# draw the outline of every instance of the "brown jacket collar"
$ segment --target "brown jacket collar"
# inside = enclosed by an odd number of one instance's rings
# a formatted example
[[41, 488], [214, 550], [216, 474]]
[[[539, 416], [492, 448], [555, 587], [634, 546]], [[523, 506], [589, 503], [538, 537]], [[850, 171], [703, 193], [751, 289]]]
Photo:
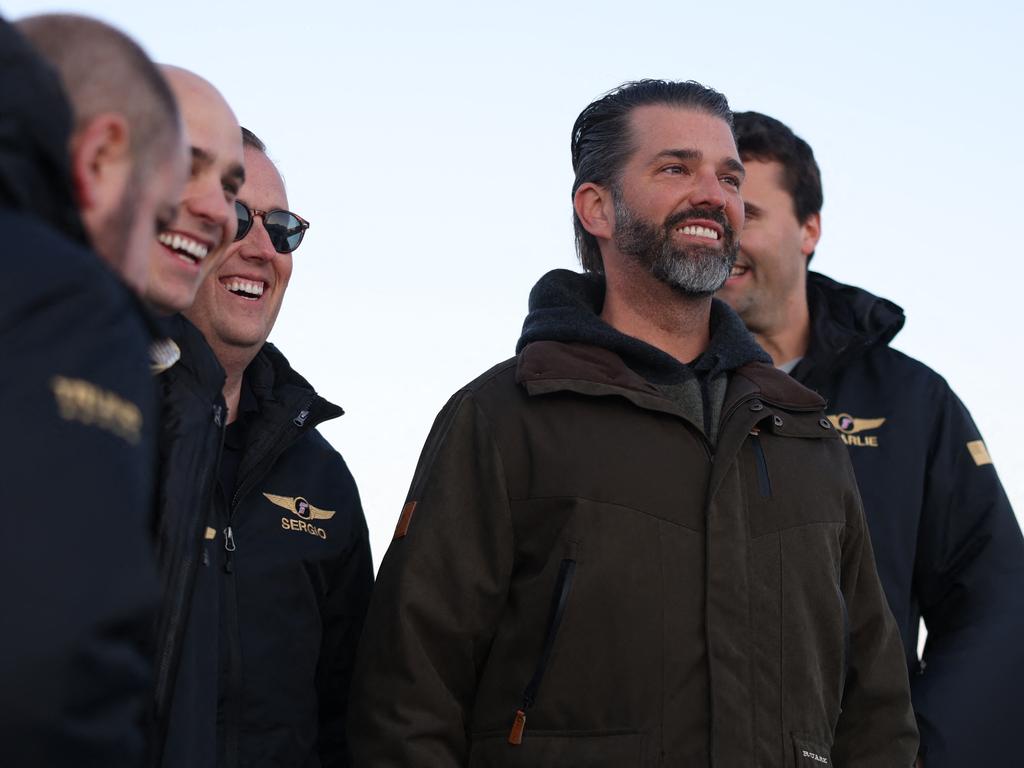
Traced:
[[[660, 391], [627, 366], [615, 352], [592, 345], [551, 341], [538, 341], [527, 344], [518, 357], [516, 379], [531, 395], [563, 390], [577, 391], [586, 394], [622, 394], [642, 405], [632, 394], [663, 399]], [[825, 403], [821, 397], [798, 383], [788, 375], [765, 363], [753, 362], [736, 369], [725, 403], [725, 411], [735, 402], [756, 396], [786, 410], [810, 411], [822, 409]]]

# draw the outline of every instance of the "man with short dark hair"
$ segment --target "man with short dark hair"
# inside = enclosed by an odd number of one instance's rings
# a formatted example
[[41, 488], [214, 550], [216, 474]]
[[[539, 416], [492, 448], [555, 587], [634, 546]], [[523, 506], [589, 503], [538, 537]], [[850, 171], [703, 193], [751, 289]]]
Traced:
[[742, 169], [724, 96], [693, 82], [642, 81], [625, 85], [586, 107], [573, 128], [573, 201], [580, 255], [589, 272], [551, 271], [534, 287], [517, 355], [458, 391], [438, 417], [421, 458], [391, 546], [381, 567], [359, 652], [350, 718], [350, 737], [357, 766], [819, 766], [910, 766], [918, 746], [898, 634], [881, 592], [846, 450], [822, 411], [823, 400], [774, 369], [733, 312], [710, 296], [730, 274], [743, 221]]
[[203, 334], [227, 374], [223, 390], [229, 420], [210, 526], [212, 567], [202, 575], [219, 595], [218, 621], [208, 636], [218, 637], [220, 678], [206, 681], [216, 693], [216, 710], [208, 713], [210, 725], [217, 725], [217, 765], [343, 768], [348, 765], [344, 726], [352, 664], [373, 578], [367, 530], [355, 483], [344, 461], [315, 428], [343, 411], [320, 396], [267, 339], [281, 309], [292, 271], [293, 256], [309, 223], [289, 210], [283, 180], [258, 137], [245, 130], [246, 183], [236, 204], [239, 231], [225, 258], [203, 284], [187, 316]]
[[16, 25], [59, 74], [73, 110], [74, 126], [70, 142], [73, 187], [77, 206], [96, 251], [141, 295], [147, 288], [149, 269], [147, 246], [155, 234], [169, 226], [175, 216], [184, 172], [188, 168], [176, 99], [155, 65], [135, 42], [110, 26], [91, 18], [67, 14], [47, 14], [21, 19]]
[[[905, 322], [902, 309], [857, 287], [843, 285], [807, 269], [821, 234], [822, 189], [819, 170], [810, 146], [780, 121], [752, 111], [735, 115], [738, 148], [748, 173], [743, 192], [747, 215], [737, 264], [719, 296], [733, 306], [777, 365], [828, 400], [829, 417], [847, 444], [859, 484], [883, 587], [900, 629], [921, 736], [921, 755], [926, 768], [1004, 763], [1016, 750], [1017, 700], [1024, 681], [1024, 540], [980, 435], [965, 407], [937, 373], [888, 346]], [[918, 659], [918, 631], [922, 617], [929, 632], [922, 659]]]
[[[5, 618], [0, 647], [0, 762], [5, 766], [138, 766], [143, 754], [142, 712], [152, 678], [150, 634], [159, 594], [151, 538], [156, 412], [146, 350], [152, 333], [137, 298], [125, 287], [143, 288], [148, 240], [172, 214], [187, 170], [176, 105], [151, 61], [126, 36], [94, 20], [62, 17], [25, 21], [24, 29], [49, 54], [59, 47], [56, 73], [10, 25], [0, 20], [0, 217], [5, 235], [4, 278], [0, 286], [0, 419], [9, 437], [0, 450], [0, 506], [4, 511], [4, 533], [0, 540], [0, 596]], [[136, 97], [154, 106], [161, 129], [146, 131], [131, 102]], [[99, 59], [96, 69], [65, 80], [65, 60]], [[138, 80], [95, 82], [111, 71], [134, 71]], [[51, 43], [51, 24], [80, 31]], [[146, 178], [146, 188], [131, 197], [132, 179]]]

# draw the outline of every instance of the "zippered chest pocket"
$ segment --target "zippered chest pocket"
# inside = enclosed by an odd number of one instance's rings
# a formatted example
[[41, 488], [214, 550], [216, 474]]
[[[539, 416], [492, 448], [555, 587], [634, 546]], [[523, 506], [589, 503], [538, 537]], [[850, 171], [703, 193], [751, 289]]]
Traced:
[[[542, 738], [550, 741], [557, 735], [605, 734], [643, 731], [659, 716], [661, 695], [668, 667], [671, 686], [694, 668], [687, 651], [677, 652], [673, 641], [671, 662], [664, 659], [666, 637], [679, 638], [690, 631], [703, 638], [703, 629], [693, 620], [702, 598], [695, 589], [676, 589], [676, 585], [691, 584], [703, 573], [703, 538], [697, 533], [636, 510], [581, 498], [544, 499], [518, 501], [513, 508], [517, 535], [515, 564], [506, 603], [479, 673], [471, 729], [474, 741], [495, 739], [508, 755], [509, 765], [530, 765]], [[686, 636], [677, 644], [691, 649]], [[673, 603], [666, 615], [665, 599]]]
[[743, 481], [749, 514], [751, 536], [755, 537], [799, 526], [826, 523], [845, 523], [847, 498], [850, 477], [843, 445], [830, 434], [818, 422], [808, 437], [801, 433], [808, 429], [785, 431], [791, 423], [784, 416], [774, 415], [763, 420], [751, 430], [740, 453]]

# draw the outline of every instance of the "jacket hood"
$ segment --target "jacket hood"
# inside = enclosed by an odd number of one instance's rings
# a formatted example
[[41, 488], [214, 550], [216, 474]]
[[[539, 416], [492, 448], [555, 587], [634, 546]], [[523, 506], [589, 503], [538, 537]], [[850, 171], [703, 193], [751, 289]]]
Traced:
[[0, 70], [6, 74], [0, 79], [0, 207], [31, 213], [79, 243], [89, 244], [73, 200], [69, 152], [69, 143], [73, 123], [71, 110], [57, 75], [13, 26], [0, 17]]
[[517, 353], [532, 342], [551, 341], [586, 344], [603, 348], [619, 355], [628, 366], [648, 380], [660, 383], [679, 381], [697, 372], [714, 376], [723, 371], [731, 371], [751, 362], [771, 363], [771, 358], [759, 347], [736, 314], [724, 303], [716, 299], [712, 301], [710, 322], [711, 340], [708, 349], [689, 365], [681, 363], [667, 353], [645, 342], [620, 332], [603, 321], [599, 315], [604, 301], [605, 281], [603, 275], [559, 269], [545, 274], [530, 292], [529, 309], [517, 347]]
[[807, 356], [817, 366], [830, 369], [835, 362], [863, 353], [873, 347], [888, 345], [904, 325], [905, 316], [901, 307], [886, 299], [878, 297], [862, 289], [840, 283], [818, 273], [808, 272], [807, 291], [811, 328], [811, 335]]

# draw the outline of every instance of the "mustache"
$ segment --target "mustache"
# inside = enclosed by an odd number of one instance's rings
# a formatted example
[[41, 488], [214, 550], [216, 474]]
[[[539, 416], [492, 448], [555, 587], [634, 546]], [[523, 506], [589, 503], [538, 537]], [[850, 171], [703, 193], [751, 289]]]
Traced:
[[692, 219], [703, 219], [712, 221], [720, 225], [723, 229], [725, 239], [729, 241], [733, 239], [734, 231], [724, 213], [721, 209], [703, 208], [691, 208], [672, 215], [666, 219], [664, 225], [666, 230], [670, 230]]

